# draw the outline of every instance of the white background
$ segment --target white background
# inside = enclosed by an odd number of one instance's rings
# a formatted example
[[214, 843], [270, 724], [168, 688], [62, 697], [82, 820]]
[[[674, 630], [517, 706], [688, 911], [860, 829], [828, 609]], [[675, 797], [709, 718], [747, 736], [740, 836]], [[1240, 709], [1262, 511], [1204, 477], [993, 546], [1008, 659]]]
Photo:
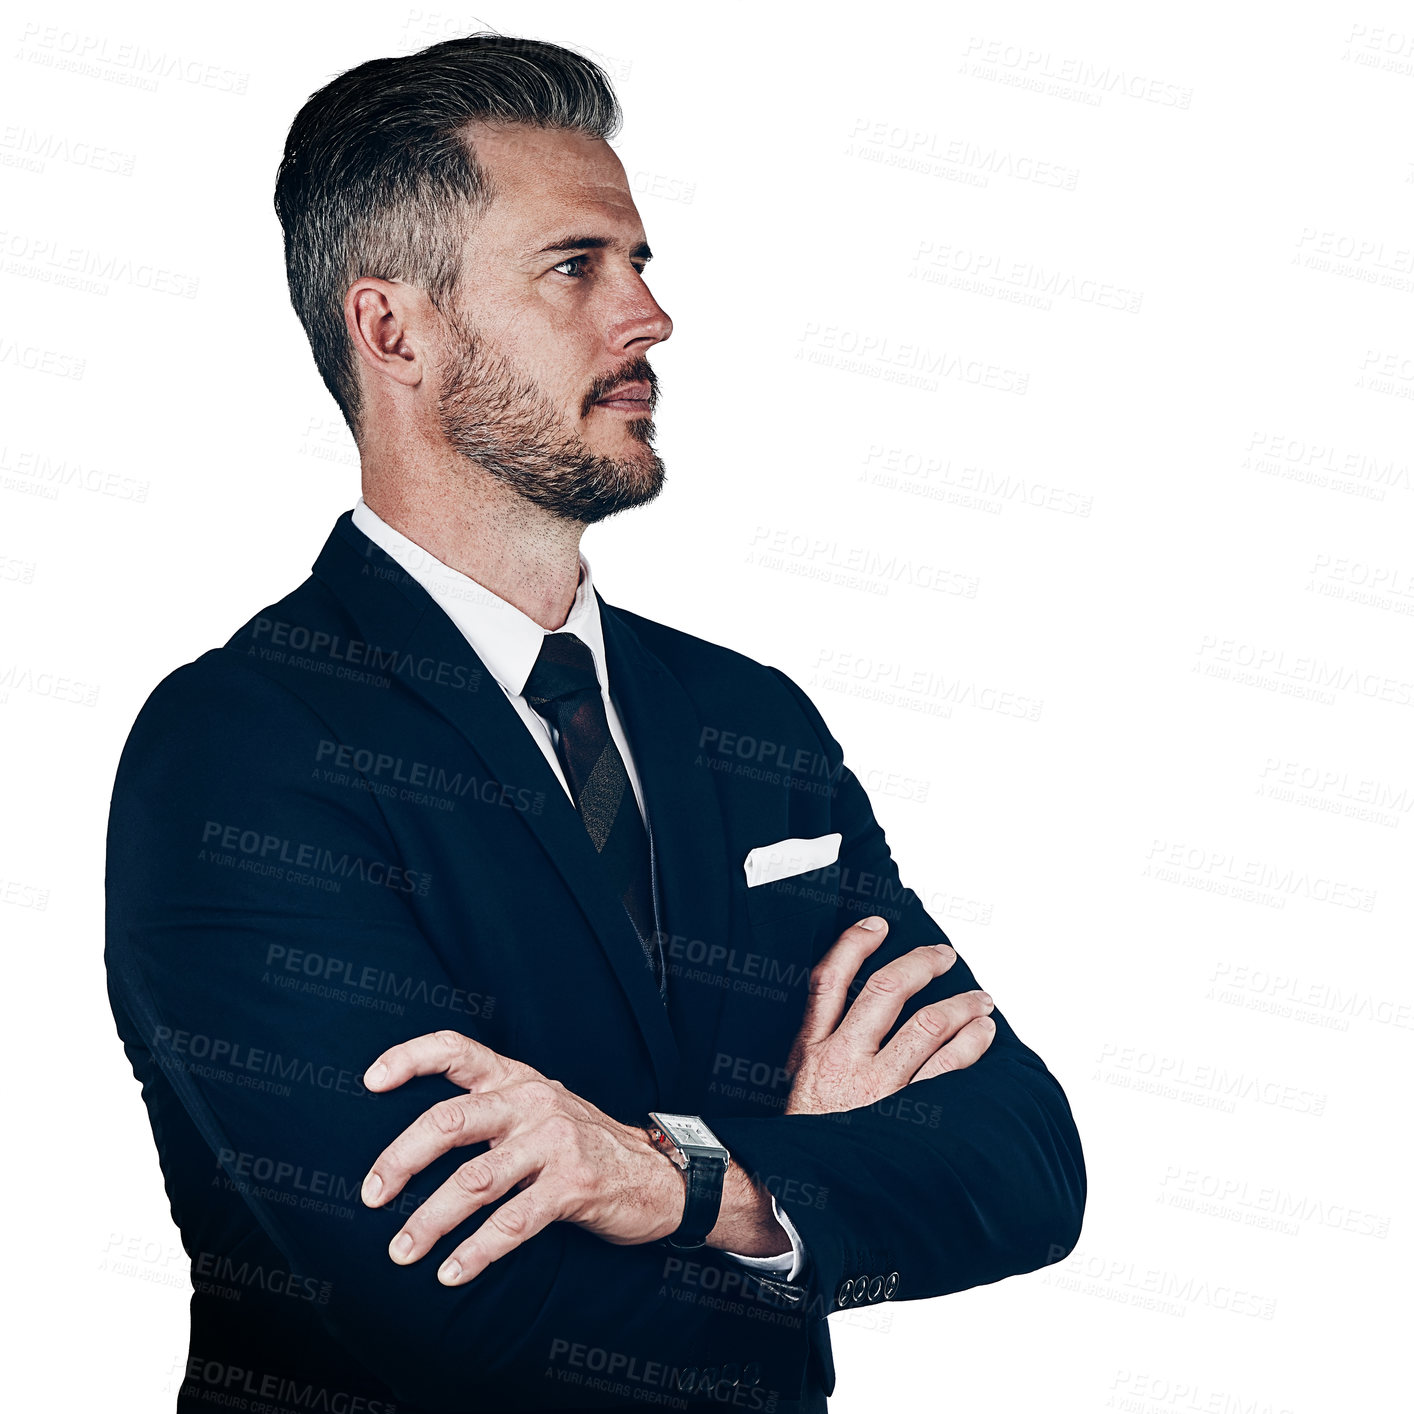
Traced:
[[302, 99], [344, 67], [488, 25], [585, 49], [609, 69], [627, 112], [619, 150], [655, 252], [650, 284], [677, 327], [655, 354], [667, 488], [656, 504], [590, 529], [584, 545], [605, 598], [779, 665], [809, 690], [869, 789], [904, 875], [1071, 1097], [1089, 1164], [1089, 1204], [1080, 1248], [1061, 1266], [958, 1295], [835, 1316], [839, 1410], [1342, 1411], [1391, 1407], [1396, 1332], [1407, 1327], [1411, 883], [1414, 572], [1410, 433], [1414, 396], [1414, 20], [1395, 5], [1112, 7], [1082, 5], [636, 6], [501, 4], [482, 12], [257, 1], [232, 7], [61, 4], [12, 9], [3, 23], [0, 686], [7, 755], [3, 869], [10, 1157], [5, 1166], [14, 1407], [64, 1408], [67, 1370], [99, 1370], [112, 1411], [170, 1408], [185, 1348], [187, 1282], [140, 1096], [114, 1035], [102, 974], [103, 841], [113, 770], [130, 724], [150, 688], [300, 581], [359, 485], [355, 457], [288, 304], [271, 187], [285, 132]]

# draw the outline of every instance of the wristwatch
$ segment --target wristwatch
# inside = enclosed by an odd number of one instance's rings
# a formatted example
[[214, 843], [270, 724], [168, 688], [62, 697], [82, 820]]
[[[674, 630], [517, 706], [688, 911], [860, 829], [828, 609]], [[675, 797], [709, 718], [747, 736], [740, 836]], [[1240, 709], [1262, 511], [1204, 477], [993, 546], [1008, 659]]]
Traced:
[[719, 1218], [725, 1174], [730, 1164], [729, 1152], [699, 1116], [650, 1112], [649, 1139], [685, 1173], [686, 1197], [681, 1224], [673, 1234], [664, 1240], [667, 1246], [683, 1249], [702, 1247]]

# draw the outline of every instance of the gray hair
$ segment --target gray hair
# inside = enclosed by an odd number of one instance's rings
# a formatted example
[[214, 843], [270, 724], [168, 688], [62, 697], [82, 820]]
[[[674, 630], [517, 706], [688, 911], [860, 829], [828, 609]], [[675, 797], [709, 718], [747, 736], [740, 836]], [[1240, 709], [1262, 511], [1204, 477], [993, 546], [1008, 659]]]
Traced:
[[283, 230], [290, 299], [305, 329], [320, 374], [357, 439], [361, 402], [355, 357], [344, 322], [343, 303], [350, 284], [366, 276], [409, 283], [424, 289], [440, 311], [461, 277], [461, 244], [496, 194], [463, 131], [477, 120], [577, 131], [609, 141], [621, 129], [622, 112], [607, 74], [588, 57], [551, 43], [482, 31], [401, 57], [370, 60], [341, 74], [308, 98], [290, 128], [276, 181], [275, 205]]

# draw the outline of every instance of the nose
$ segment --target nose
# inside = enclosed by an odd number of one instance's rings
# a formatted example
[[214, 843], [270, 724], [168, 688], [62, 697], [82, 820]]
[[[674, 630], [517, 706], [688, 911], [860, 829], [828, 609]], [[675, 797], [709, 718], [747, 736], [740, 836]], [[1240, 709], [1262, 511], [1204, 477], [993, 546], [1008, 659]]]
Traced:
[[652, 294], [641, 274], [633, 269], [623, 289], [618, 317], [611, 328], [611, 343], [616, 350], [632, 349], [639, 354], [670, 337], [673, 329], [672, 320]]

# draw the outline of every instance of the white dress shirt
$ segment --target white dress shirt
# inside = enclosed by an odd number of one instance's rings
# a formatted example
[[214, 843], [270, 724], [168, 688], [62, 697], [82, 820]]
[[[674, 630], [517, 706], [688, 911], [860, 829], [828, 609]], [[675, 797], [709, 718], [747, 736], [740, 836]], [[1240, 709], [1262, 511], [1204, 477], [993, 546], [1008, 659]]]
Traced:
[[[533, 737], [572, 802], [573, 798], [556, 751], [558, 732], [524, 699], [523, 692], [547, 631], [511, 603], [442, 562], [386, 523], [360, 497], [352, 511], [352, 523], [414, 578], [450, 618], [499, 685]], [[573, 633], [590, 649], [600, 685], [609, 731], [620, 753], [640, 811], [647, 823], [642, 790], [624, 731], [611, 696], [600, 615], [589, 564], [581, 552], [579, 585], [567, 618], [556, 632]], [[791, 1251], [770, 1258], [727, 1253], [744, 1264], [795, 1280], [804, 1264], [803, 1242], [772, 1194], [775, 1217], [790, 1238]]]

